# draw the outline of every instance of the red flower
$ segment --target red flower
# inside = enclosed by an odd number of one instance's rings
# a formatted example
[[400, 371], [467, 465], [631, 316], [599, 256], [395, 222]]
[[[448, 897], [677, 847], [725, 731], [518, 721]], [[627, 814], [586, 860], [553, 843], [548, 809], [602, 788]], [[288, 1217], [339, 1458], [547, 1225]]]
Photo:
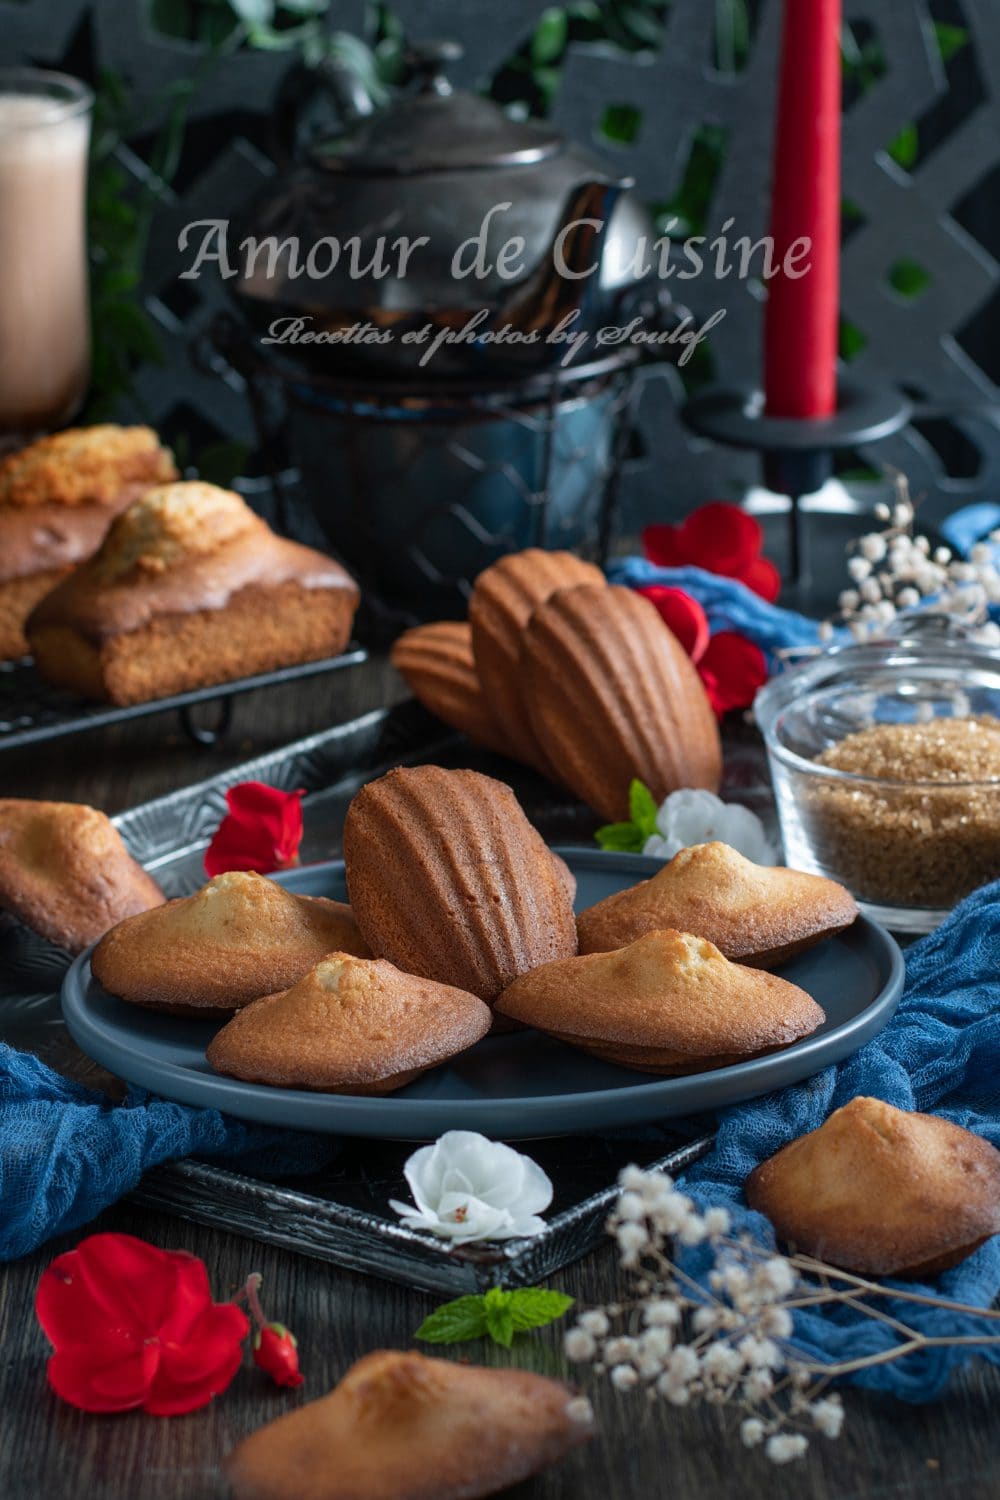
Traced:
[[253, 1363], [268, 1373], [278, 1386], [297, 1387], [303, 1384], [304, 1378], [298, 1368], [297, 1340], [283, 1324], [269, 1323], [255, 1333], [253, 1345]]
[[694, 511], [678, 526], [659, 524], [646, 527], [642, 534], [643, 551], [648, 559], [659, 566], [670, 567], [696, 566], [715, 574], [736, 579], [769, 602], [776, 601], [780, 588], [780, 577], [774, 565], [762, 556], [763, 534], [759, 523], [738, 506], [722, 502], [711, 502]]
[[647, 585], [636, 591], [649, 598], [695, 664], [715, 713], [721, 718], [727, 711], [749, 707], [758, 689], [767, 681], [766, 657], [755, 643], [735, 632], [722, 630], [711, 636], [708, 619], [700, 603], [680, 589], [659, 585]]
[[251, 870], [263, 874], [288, 868], [297, 863], [303, 832], [302, 791], [286, 792], [259, 782], [247, 781], [234, 786], [225, 793], [229, 812], [222, 820], [205, 853], [204, 867], [209, 878], [233, 870]]
[[150, 1414], [168, 1416], [196, 1410], [228, 1387], [242, 1361], [242, 1343], [250, 1328], [245, 1314], [232, 1303], [213, 1303], [204, 1262], [184, 1252], [161, 1250], [127, 1234], [105, 1233], [91, 1236], [57, 1259], [43, 1273], [36, 1292], [35, 1313], [55, 1349], [47, 1368], [49, 1384], [59, 1397], [73, 1405], [91, 1412], [116, 1412], [140, 1407]]

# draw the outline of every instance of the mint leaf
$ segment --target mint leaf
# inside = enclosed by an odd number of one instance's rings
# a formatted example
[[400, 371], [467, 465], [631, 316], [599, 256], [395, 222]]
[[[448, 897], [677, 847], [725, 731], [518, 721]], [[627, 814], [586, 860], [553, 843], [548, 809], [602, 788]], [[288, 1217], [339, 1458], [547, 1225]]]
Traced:
[[631, 781], [629, 791], [629, 805], [630, 817], [642, 836], [643, 841], [656, 832], [657, 805], [650, 791], [642, 781], [636, 778]]
[[625, 822], [606, 825], [598, 829], [595, 834], [595, 840], [602, 849], [619, 852], [641, 853], [646, 840], [634, 822]]
[[510, 1294], [510, 1310], [515, 1331], [521, 1331], [546, 1326], [563, 1316], [573, 1305], [575, 1299], [558, 1291], [535, 1287], [514, 1289]]
[[487, 1301], [485, 1305], [486, 1329], [493, 1341], [506, 1348], [511, 1348], [515, 1328], [511, 1307], [506, 1303], [502, 1304], [495, 1303], [491, 1304]]
[[487, 1332], [487, 1315], [485, 1298], [477, 1295], [467, 1295], [441, 1305], [428, 1316], [416, 1331], [415, 1337], [425, 1342], [447, 1344], [462, 1342], [482, 1337]]

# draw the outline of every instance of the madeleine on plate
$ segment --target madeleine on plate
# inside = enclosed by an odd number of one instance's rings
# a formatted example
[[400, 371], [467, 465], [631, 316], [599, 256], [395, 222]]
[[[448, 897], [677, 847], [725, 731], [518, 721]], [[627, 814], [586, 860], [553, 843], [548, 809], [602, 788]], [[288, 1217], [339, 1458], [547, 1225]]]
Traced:
[[651, 932], [620, 950], [586, 955], [546, 964], [520, 977], [504, 991], [496, 1005], [500, 1013], [614, 1063], [653, 1073], [669, 1075], [701, 1072], [754, 1058], [786, 1047], [815, 1031], [825, 1020], [824, 1012], [803, 990], [777, 976], [729, 962], [712, 943], [684, 932], [668, 930]]
[[338, 950], [365, 956], [369, 953], [347, 904], [337, 901], [293, 894], [274, 881], [253, 872], [231, 871], [213, 878], [193, 896], [173, 900], [154, 911], [127, 919], [108, 932], [92, 954], [92, 974], [110, 994], [137, 1004], [190, 1015], [206, 1009], [234, 1011], [253, 1000], [289, 988], [327, 954]]
[[799, 1251], [850, 1271], [881, 1276], [926, 1277], [955, 1266], [1000, 1229], [1000, 1153], [989, 1142], [938, 1116], [901, 1110], [877, 1099], [859, 1095], [831, 1115], [821, 1127], [794, 1140], [756, 1168], [745, 1184], [748, 1203], [771, 1220], [778, 1237]]
[[332, 1391], [256, 1431], [229, 1454], [223, 1466], [236, 1500], [477, 1500], [520, 1482], [593, 1437], [594, 1426], [586, 1404], [575, 1400], [566, 1385], [522, 1370], [486, 1368], [407, 1352], [379, 1350], [356, 1362]]
[[705, 938], [729, 958], [753, 967], [772, 968], [820, 941], [848, 928], [858, 916], [858, 907], [849, 892], [833, 880], [785, 868], [759, 866], [722, 842], [711, 842], [682, 849], [653, 877], [607, 898], [582, 913], [577, 920], [581, 953], [605, 951], [624, 946], [650, 931], [670, 926]]
[[259, 999], [241, 1010], [218, 1033], [206, 1051], [208, 1062], [218, 1072], [253, 1082], [281, 1087], [363, 1095], [388, 1093], [404, 1086], [428, 1069], [468, 1049], [489, 1031], [493, 1018], [488, 1006], [470, 993], [402, 972], [386, 960], [368, 960], [337, 952], [327, 957], [287, 991]]

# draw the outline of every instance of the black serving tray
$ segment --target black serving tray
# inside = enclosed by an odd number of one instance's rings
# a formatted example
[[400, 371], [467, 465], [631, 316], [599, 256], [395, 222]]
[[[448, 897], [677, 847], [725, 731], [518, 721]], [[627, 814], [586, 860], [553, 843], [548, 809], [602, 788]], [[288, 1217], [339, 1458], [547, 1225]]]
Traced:
[[[179, 711], [183, 727], [192, 739], [209, 745], [228, 729], [233, 697], [249, 691], [336, 671], [367, 660], [367, 651], [352, 643], [341, 655], [294, 665], [125, 707], [87, 701], [70, 692], [50, 686], [39, 676], [30, 658], [0, 663], [0, 751], [103, 727], [170, 710]], [[197, 725], [190, 711], [194, 705], [217, 702], [221, 707], [215, 724], [211, 729]]]
[[[135, 1200], [188, 1218], [408, 1285], [442, 1293], [457, 1293], [493, 1285], [533, 1285], [599, 1244], [618, 1174], [629, 1161], [679, 1172], [711, 1146], [712, 1120], [704, 1120], [531, 1142], [523, 1146], [551, 1176], [556, 1191], [544, 1234], [534, 1238], [457, 1249], [402, 1225], [387, 1204], [390, 1197], [408, 1198], [402, 1167], [414, 1146], [405, 1142], [344, 1141], [331, 1165], [306, 1178], [274, 1180], [194, 1160], [166, 1165], [147, 1173], [133, 1195]], [[526, 768], [476, 749], [411, 702], [366, 715], [119, 815], [115, 821], [131, 851], [157, 878], [168, 895], [185, 894], [203, 883], [203, 852], [225, 809], [225, 791], [236, 782], [254, 778], [285, 789], [305, 789], [304, 863], [338, 857], [344, 813], [358, 786], [394, 765], [432, 761], [447, 766], [469, 766], [510, 782], [529, 816], [550, 843], [591, 845], [597, 820], [591, 811]], [[93, 1085], [96, 1071], [73, 1049], [61, 1019], [57, 995], [68, 959], [9, 920], [0, 924], [0, 1039], [37, 1053], [48, 1063]], [[766, 816], [772, 810], [766, 771], [757, 743], [736, 743], [727, 759], [727, 791]]]

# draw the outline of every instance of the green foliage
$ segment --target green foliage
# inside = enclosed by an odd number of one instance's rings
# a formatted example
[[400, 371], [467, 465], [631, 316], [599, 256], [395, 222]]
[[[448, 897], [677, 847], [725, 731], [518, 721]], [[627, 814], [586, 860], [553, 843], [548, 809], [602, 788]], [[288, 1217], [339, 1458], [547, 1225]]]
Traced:
[[632, 779], [629, 791], [629, 821], [604, 825], [595, 832], [595, 840], [602, 849], [619, 852], [642, 853], [647, 839], [656, 833], [657, 804], [647, 786], [640, 779]]
[[907, 257], [902, 257], [890, 267], [887, 278], [892, 288], [905, 299], [910, 300], [918, 296], [927, 288], [932, 278], [922, 265]]
[[494, 1286], [483, 1295], [467, 1295], [441, 1305], [424, 1320], [414, 1336], [422, 1341], [440, 1344], [454, 1344], [485, 1337], [506, 1348], [510, 1348], [515, 1334], [546, 1326], [562, 1317], [573, 1304], [574, 1299], [560, 1292], [543, 1288], [520, 1288], [508, 1291]]

